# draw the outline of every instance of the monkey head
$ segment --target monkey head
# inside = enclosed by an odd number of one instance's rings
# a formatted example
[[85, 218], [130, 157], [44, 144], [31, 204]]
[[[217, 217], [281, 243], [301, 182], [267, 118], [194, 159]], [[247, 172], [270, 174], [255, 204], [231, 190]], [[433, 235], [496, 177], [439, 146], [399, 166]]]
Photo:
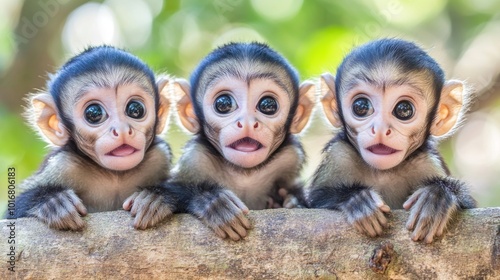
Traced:
[[364, 161], [374, 168], [384, 170], [397, 166], [422, 145], [430, 135], [439, 136], [449, 135], [463, 112], [463, 83], [459, 81], [445, 81], [442, 69], [427, 53], [413, 43], [396, 39], [383, 39], [368, 43], [357, 48], [347, 56], [339, 67], [335, 78], [329, 74], [323, 74], [321, 78], [323, 94], [322, 103], [326, 117], [334, 126], [343, 130]]
[[299, 80], [297, 72], [283, 57], [266, 45], [258, 43], [231, 43], [216, 49], [203, 59], [193, 73], [190, 80], [191, 88], [185, 81], [179, 81], [181, 96], [177, 104], [180, 120], [187, 129], [206, 138], [217, 151], [227, 160], [236, 166], [243, 168], [253, 168], [265, 162], [280, 146], [289, 133], [298, 133], [306, 126], [314, 105], [314, 94], [312, 84], [307, 82], [299, 86]]
[[169, 102], [166, 96], [167, 79], [162, 79], [156, 84], [154, 75], [150, 68], [136, 57], [124, 51], [108, 46], [90, 48], [69, 60], [57, 73], [51, 76], [47, 86], [49, 92], [42, 92], [31, 96], [31, 105], [28, 111], [28, 115], [43, 137], [55, 146], [76, 145], [77, 149], [104, 168], [119, 171], [128, 170], [135, 167], [143, 160], [145, 153], [157, 134], [162, 132], [166, 124], [169, 108]]

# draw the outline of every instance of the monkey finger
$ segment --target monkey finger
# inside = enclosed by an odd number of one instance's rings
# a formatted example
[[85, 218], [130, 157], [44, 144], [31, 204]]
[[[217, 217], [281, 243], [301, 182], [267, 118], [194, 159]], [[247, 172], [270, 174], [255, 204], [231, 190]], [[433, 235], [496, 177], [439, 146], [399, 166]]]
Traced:
[[382, 226], [384, 229], [387, 225], [387, 219], [382, 211], [376, 211], [375, 214], [376, 220], [380, 226]]
[[420, 189], [416, 191], [404, 202], [403, 207], [405, 210], [409, 210], [419, 198], [421, 194], [425, 191], [425, 188], [420, 188]]
[[153, 200], [154, 194], [149, 192], [150, 191], [142, 190], [135, 199], [131, 209], [130, 210], [132, 217], [135, 217], [140, 209], [145, 209], [143, 208], [149, 207], [150, 202]]
[[236, 219], [231, 222], [231, 226], [236, 233], [242, 238], [245, 238], [247, 236], [247, 232], [245, 228], [239, 223], [239, 219], [236, 218]]
[[413, 230], [421, 218], [421, 214], [423, 211], [423, 206], [425, 202], [425, 200], [419, 200], [412, 208], [410, 212], [410, 215], [406, 224], [406, 228], [409, 230]]
[[373, 237], [377, 236], [377, 234], [374, 228], [370, 219], [366, 218], [361, 220], [361, 225], [364, 230], [365, 233], [371, 237]]
[[352, 224], [358, 232], [362, 234], [366, 234], [363, 228], [360, 223], [360, 222], [357, 221]]
[[266, 209], [271, 209], [274, 207], [272, 207], [274, 204], [274, 199], [273, 201], [272, 197], [268, 197], [267, 201], [267, 205]]
[[85, 228], [85, 223], [83, 219], [77, 214], [75, 214], [72, 218], [70, 223], [68, 224], [71, 224], [71, 230], [79, 231]]
[[287, 195], [283, 203], [283, 207], [289, 209], [297, 207], [299, 204], [299, 202], [297, 198], [293, 195], [289, 194], [290, 195]]
[[135, 192], [125, 200], [122, 206], [124, 210], [129, 211], [130, 211], [133, 204], [135, 200], [139, 194], [139, 192]]
[[237, 216], [238, 219], [240, 224], [246, 229], [251, 229], [251, 224], [247, 217], [243, 214], [241, 214]]
[[[389, 210], [390, 210], [389, 206], [385, 204], [385, 203], [379, 194], [373, 191], [370, 191], [369, 193], [373, 201], [378, 208], [382, 208], [385, 209], [389, 208]], [[386, 212], [385, 210], [384, 212]]]
[[280, 197], [286, 198], [288, 195], [289, 194], [287, 189], [283, 188], [280, 188], [278, 191], [279, 196], [282, 196]]
[[219, 227], [214, 227], [213, 230], [216, 234], [218, 236], [223, 239], [227, 238], [228, 237], [226, 233]]
[[172, 212], [168, 206], [163, 204], [163, 203], [159, 198], [152, 203], [150, 205], [145, 214], [141, 215], [141, 221], [142, 225], [141, 229], [145, 229], [154, 226], [166, 218], [172, 215]]
[[412, 240], [415, 241], [423, 240], [429, 231], [431, 226], [430, 223], [431, 222], [430, 219], [432, 218], [424, 217], [420, 217], [416, 225], [412, 235]]
[[75, 192], [71, 190], [67, 192], [67, 197], [70, 201], [73, 206], [74, 206], [76, 210], [80, 215], [84, 216], [87, 214], [87, 210], [86, 208], [79, 197], [74, 193]]
[[237, 197], [231, 192], [227, 191], [229, 192], [224, 192], [224, 196], [230, 201], [245, 214], [248, 214], [249, 210], [245, 204]]
[[432, 243], [433, 239], [437, 232], [440, 224], [440, 222], [436, 221], [434, 221], [432, 225], [430, 227], [424, 239], [424, 242], [428, 244], [431, 243]]
[[226, 224], [221, 227], [222, 229], [229, 237], [231, 239], [234, 241], [239, 241], [241, 239], [240, 235], [237, 234], [230, 225]]

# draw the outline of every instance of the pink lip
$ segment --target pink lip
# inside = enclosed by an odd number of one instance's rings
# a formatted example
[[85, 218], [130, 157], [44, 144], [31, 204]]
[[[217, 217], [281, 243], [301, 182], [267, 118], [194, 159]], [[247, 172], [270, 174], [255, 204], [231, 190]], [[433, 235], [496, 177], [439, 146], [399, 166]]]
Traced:
[[264, 146], [259, 142], [249, 137], [245, 137], [243, 138], [238, 140], [230, 144], [228, 147], [241, 152], [253, 152], [258, 150]]
[[394, 149], [383, 144], [379, 143], [368, 147], [369, 148], [365, 148], [368, 150], [372, 153], [378, 155], [390, 155], [394, 153], [399, 152], [399, 150]]
[[138, 150], [133, 147], [129, 145], [125, 144], [122, 145], [114, 149], [105, 155], [108, 155], [118, 157], [123, 157], [128, 156], [136, 152]]

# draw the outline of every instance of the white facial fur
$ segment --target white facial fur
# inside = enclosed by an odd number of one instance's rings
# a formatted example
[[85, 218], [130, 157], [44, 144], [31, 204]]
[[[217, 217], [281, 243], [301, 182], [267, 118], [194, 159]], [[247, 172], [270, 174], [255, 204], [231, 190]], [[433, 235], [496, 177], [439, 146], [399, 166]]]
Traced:
[[[210, 136], [210, 140], [227, 160], [236, 165], [245, 168], [252, 168], [265, 161], [274, 150], [283, 142], [285, 134], [284, 127], [290, 110], [291, 102], [289, 94], [272, 80], [268, 79], [254, 79], [249, 82], [231, 77], [224, 77], [209, 88], [203, 98], [204, 115], [207, 123], [214, 128], [220, 129], [218, 133], [210, 132], [205, 126], [205, 133]], [[214, 106], [215, 99], [224, 94], [228, 94], [234, 98], [236, 107], [232, 112], [225, 114], [218, 113]], [[278, 109], [273, 115], [267, 115], [258, 110], [259, 101], [268, 95], [278, 102]], [[259, 147], [248, 143], [234, 146], [235, 142], [248, 137], [260, 143]], [[214, 135], [218, 139], [213, 139]]]
[[[377, 169], [384, 170], [392, 168], [398, 165], [412, 152], [423, 143], [415, 143], [415, 141], [423, 141], [422, 136], [415, 139], [415, 135], [423, 134], [426, 128], [427, 118], [432, 100], [429, 96], [427, 88], [408, 84], [398, 85], [391, 85], [385, 88], [375, 86], [361, 82], [341, 97], [342, 110], [347, 126], [351, 127], [357, 135], [356, 142], [361, 156], [368, 164]], [[409, 101], [413, 106], [413, 116], [407, 120], [398, 119], [393, 113], [395, 106], [402, 101]], [[353, 111], [353, 103], [360, 97], [366, 98], [372, 104], [372, 112], [363, 117], [356, 116]], [[373, 146], [381, 143], [386, 147]]]
[[[75, 95], [74, 110], [69, 113], [74, 120], [75, 132], [84, 138], [77, 141], [79, 148], [100, 165], [106, 169], [121, 171], [128, 170], [135, 167], [143, 160], [145, 151], [154, 134], [153, 129], [156, 117], [154, 100], [151, 94], [147, 93], [135, 84], [121, 85], [115, 88], [97, 88], [91, 89], [79, 95]], [[106, 119], [96, 124], [90, 124], [85, 118], [85, 110], [92, 104], [99, 104], [106, 113]], [[126, 114], [127, 105], [132, 101], [138, 101], [144, 105], [144, 115], [139, 118], [134, 118]]]

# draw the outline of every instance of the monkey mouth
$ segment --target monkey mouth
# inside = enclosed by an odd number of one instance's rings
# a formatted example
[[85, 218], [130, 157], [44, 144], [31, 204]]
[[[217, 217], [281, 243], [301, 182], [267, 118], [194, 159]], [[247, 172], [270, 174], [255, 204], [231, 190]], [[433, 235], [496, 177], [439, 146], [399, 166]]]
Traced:
[[253, 152], [258, 150], [264, 146], [259, 142], [249, 137], [245, 137], [243, 138], [238, 140], [230, 144], [228, 147], [241, 152]]
[[394, 149], [383, 144], [379, 143], [368, 147], [369, 148], [365, 148], [368, 150], [372, 153], [378, 155], [390, 155], [395, 153], [399, 151], [399, 150]]
[[105, 155], [119, 157], [123, 157], [128, 156], [136, 152], [138, 150], [133, 147], [129, 145], [125, 144], [122, 145], [114, 149]]

